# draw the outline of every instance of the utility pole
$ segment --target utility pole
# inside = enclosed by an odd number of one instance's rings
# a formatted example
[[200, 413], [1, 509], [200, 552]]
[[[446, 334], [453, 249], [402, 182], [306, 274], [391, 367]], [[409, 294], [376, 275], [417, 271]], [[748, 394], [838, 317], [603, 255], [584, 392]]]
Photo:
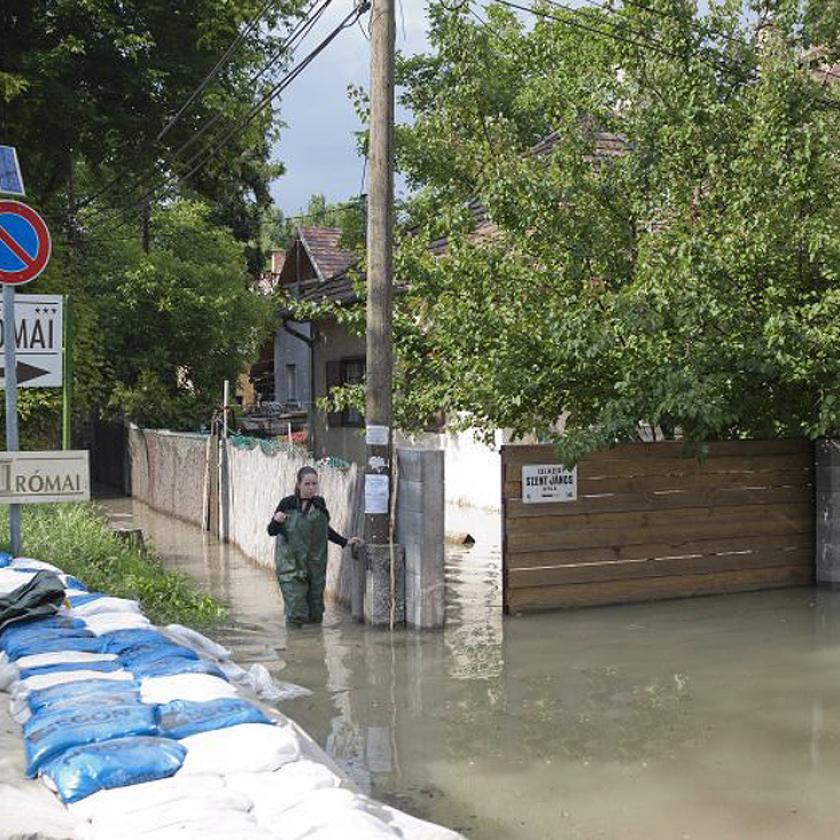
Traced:
[[391, 522], [393, 447], [392, 407], [393, 345], [392, 331], [394, 187], [394, 122], [395, 0], [373, 0], [371, 12], [371, 65], [368, 170], [366, 394], [365, 409], [366, 435], [365, 496], [365, 572], [364, 617], [370, 624], [393, 627], [404, 620], [404, 551], [395, 544]]
[[395, 0], [373, 0], [371, 14], [371, 61], [368, 190], [367, 249], [366, 404], [365, 539], [372, 546], [388, 544], [389, 540], [389, 509], [392, 450], [392, 383], [393, 367], [392, 322], [394, 135], [394, 98]]

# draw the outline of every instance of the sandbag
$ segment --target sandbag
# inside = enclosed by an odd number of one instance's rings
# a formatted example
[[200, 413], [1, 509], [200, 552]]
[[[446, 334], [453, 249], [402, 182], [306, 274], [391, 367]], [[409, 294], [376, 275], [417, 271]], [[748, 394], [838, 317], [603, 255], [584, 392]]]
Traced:
[[11, 569], [21, 570], [19, 569], [36, 571], [40, 570], [49, 571], [59, 574], [63, 571], [53, 564], [28, 557], [18, 557], [11, 560], [9, 565]]
[[274, 702], [308, 696], [313, 693], [309, 690], [296, 684], [274, 680], [263, 664], [254, 662], [247, 670], [230, 661], [219, 662], [219, 667], [226, 678], [240, 687], [250, 692], [266, 702]]
[[341, 779], [324, 765], [307, 759], [301, 759], [284, 765], [274, 772], [250, 773], [252, 772], [226, 774], [223, 779], [228, 788], [247, 794], [252, 800], [259, 819], [266, 824], [283, 818], [279, 816], [284, 811], [296, 805], [306, 796], [316, 789], [337, 787], [341, 786]]
[[224, 779], [217, 775], [191, 775], [185, 776], [177, 774], [170, 777], [129, 786], [100, 791], [69, 805], [68, 809], [75, 819], [82, 821], [99, 821], [106, 822], [113, 819], [120, 819], [142, 809], [159, 807], [184, 798], [202, 795], [216, 797], [225, 787]]
[[109, 613], [127, 613], [140, 614], [140, 608], [137, 601], [103, 595], [102, 593], [85, 593], [87, 594], [71, 597], [70, 600], [71, 614], [77, 617], [87, 618], [91, 616]]
[[120, 661], [110, 660], [95, 660], [93, 661], [71, 662], [61, 662], [33, 667], [27, 668], [22, 668], [16, 664], [20, 672], [20, 679], [24, 680], [39, 674], [54, 673], [60, 671], [85, 670], [108, 672], [119, 671], [122, 667]]
[[94, 706], [86, 703], [52, 710], [42, 711], [30, 718], [23, 729], [27, 777], [32, 778], [46, 760], [69, 749], [77, 746], [132, 736], [151, 735], [156, 734], [155, 708], [139, 703], [105, 706]]
[[220, 730], [200, 733], [181, 739], [180, 743], [188, 750], [181, 772], [185, 774], [198, 773], [214, 773], [259, 772], [272, 771], [291, 761], [297, 760], [300, 755], [300, 746], [297, 735], [290, 726], [245, 723]]
[[352, 809], [345, 812], [340, 812], [330, 815], [329, 821], [313, 828], [306, 828], [309, 817], [308, 813], [302, 812], [300, 821], [296, 819], [298, 811], [292, 811], [292, 822], [283, 826], [283, 840], [292, 840], [292, 838], [305, 838], [309, 840], [346, 840], [350, 838], [357, 840], [392, 840], [403, 836], [393, 828], [367, 812]]
[[271, 724], [270, 719], [255, 705], [247, 700], [236, 698], [226, 698], [202, 702], [177, 700], [158, 706], [156, 710], [156, 718], [159, 734], [176, 739], [182, 739], [201, 732], [221, 729], [245, 723], [254, 723]]
[[148, 644], [164, 645], [168, 644], [168, 640], [158, 630], [149, 628], [129, 628], [121, 630], [115, 630], [104, 633], [100, 636], [106, 651], [120, 655], [135, 647]]
[[44, 653], [69, 651], [90, 652], [103, 652], [103, 647], [99, 639], [91, 634], [83, 636], [61, 635], [55, 638], [40, 638], [15, 642], [14, 646], [10, 646], [10, 658], [18, 659], [28, 655]]
[[88, 670], [77, 670], [75, 671], [58, 671], [44, 674], [40, 674], [17, 681], [12, 687], [12, 691], [16, 693], [24, 693], [62, 684], [95, 679], [133, 682], [133, 677], [130, 672], [122, 670], [107, 672]]
[[171, 739], [147, 736], [120, 738], [104, 742], [74, 747], [47, 762], [42, 768], [42, 775], [45, 780], [65, 803], [75, 802], [97, 791], [141, 783], [174, 775], [180, 768], [187, 752], [180, 742]]
[[66, 701], [92, 695], [118, 694], [124, 695], [127, 691], [139, 696], [139, 686], [135, 683], [131, 682], [96, 679], [89, 680], [74, 682], [70, 684], [61, 684], [39, 690], [31, 691], [26, 698], [26, 703], [32, 712], [36, 712]]
[[[15, 663], [19, 669], [33, 668], [62, 663], [73, 663], [113, 661], [117, 658], [115, 654], [83, 651], [58, 651], [45, 653], [28, 655], [17, 659]], [[0, 655], [0, 661], [2, 661], [2, 655]]]
[[[275, 812], [269, 814], [256, 805], [253, 813], [261, 827], [268, 827], [272, 824], [281, 823], [283, 840], [297, 840], [304, 837], [316, 836], [316, 832], [325, 830], [333, 826], [340, 828], [351, 823], [359, 814], [364, 814], [365, 802], [362, 796], [344, 788], [321, 788], [311, 792], [292, 807], [283, 811], [281, 817], [277, 817]], [[364, 833], [357, 834], [350, 831], [340, 836], [361, 840], [368, 837], [374, 840], [381, 838], [399, 836], [375, 818], [374, 821], [364, 820]]]
[[180, 657], [197, 661], [199, 656], [192, 650], [186, 647], [167, 642], [150, 641], [142, 644], [134, 645], [122, 651], [119, 655], [120, 660], [126, 668], [132, 669], [136, 665], [149, 663], [169, 657]]
[[152, 704], [164, 704], [178, 699], [198, 702], [237, 696], [235, 688], [221, 678], [204, 674], [180, 674], [168, 676], [143, 678], [140, 682], [141, 690], [141, 697], [144, 702]]
[[130, 629], [143, 629], [151, 627], [151, 622], [143, 615], [127, 611], [121, 612], [109, 612], [87, 616], [84, 620], [87, 628], [97, 636], [114, 631]]
[[409, 840], [463, 840], [462, 835], [445, 827], [419, 819], [389, 806], [376, 803], [376, 810], [381, 815], [380, 819], [397, 832], [400, 836]]
[[13, 555], [5, 551], [0, 551], [0, 568], [4, 568], [10, 566], [13, 560]]
[[228, 649], [217, 643], [195, 630], [178, 624], [169, 624], [160, 631], [175, 643], [186, 645], [200, 655], [216, 661], [222, 661], [230, 659], [231, 653]]
[[134, 663], [131, 667], [131, 671], [137, 679], [186, 674], [202, 674], [224, 679], [222, 671], [213, 663], [198, 659], [181, 657], [173, 655], [159, 659]]

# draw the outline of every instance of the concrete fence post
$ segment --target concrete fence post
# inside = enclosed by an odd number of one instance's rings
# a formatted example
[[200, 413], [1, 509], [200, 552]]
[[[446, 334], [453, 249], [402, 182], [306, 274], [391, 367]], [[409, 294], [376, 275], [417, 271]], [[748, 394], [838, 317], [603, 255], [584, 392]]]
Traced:
[[818, 585], [836, 587], [840, 586], [840, 440], [820, 439], [815, 442], [816, 527], [816, 581]]

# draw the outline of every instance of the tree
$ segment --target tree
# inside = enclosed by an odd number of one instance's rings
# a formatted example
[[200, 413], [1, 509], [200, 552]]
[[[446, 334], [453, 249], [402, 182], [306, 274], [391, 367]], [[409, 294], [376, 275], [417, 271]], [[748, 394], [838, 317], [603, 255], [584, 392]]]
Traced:
[[[399, 162], [417, 193], [398, 251], [398, 281], [405, 290], [397, 299], [398, 404], [404, 426], [419, 425], [436, 410], [488, 434], [500, 427], [557, 441], [562, 456], [572, 461], [587, 451], [636, 436], [643, 422], [694, 441], [741, 436], [815, 436], [840, 431], [840, 333], [835, 315], [840, 298], [840, 104], [832, 92], [817, 84], [801, 60], [801, 16], [794, 3], [777, 3], [772, 17], [757, 29], [736, 4], [713, 6], [702, 16], [693, 3], [653, 1], [605, 10], [563, 11], [549, 4], [538, 5], [534, 26], [527, 27], [501, 4], [488, 7], [486, 26], [447, 3], [432, 4], [431, 54], [402, 61], [403, 104], [412, 112], [412, 123], [399, 127]], [[476, 232], [476, 202], [490, 220]], [[443, 238], [447, 247], [430, 251], [428, 243]], [[554, 143], [532, 148], [550, 134]]]

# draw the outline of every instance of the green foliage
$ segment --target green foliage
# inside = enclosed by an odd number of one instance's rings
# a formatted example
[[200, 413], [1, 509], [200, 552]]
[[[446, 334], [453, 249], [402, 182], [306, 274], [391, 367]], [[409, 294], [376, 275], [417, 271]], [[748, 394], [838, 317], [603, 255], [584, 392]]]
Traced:
[[[442, 2], [432, 4], [431, 54], [402, 61], [399, 72], [412, 122], [399, 127], [399, 163], [418, 192], [397, 256], [397, 280], [405, 289], [396, 302], [398, 408], [403, 426], [419, 426], [439, 408], [456, 423], [490, 433], [498, 427], [555, 440], [569, 462], [594, 448], [635, 437], [642, 422], [694, 441], [739, 436], [813, 436], [840, 432], [840, 335], [836, 315], [840, 294], [840, 96], [818, 85], [800, 60], [803, 24], [795, 4], [778, 4], [772, 24], [757, 35], [737, 2], [712, 6], [705, 16], [692, 3], [651, 1], [653, 12], [634, 4], [615, 11], [580, 10], [573, 15], [543, 4], [548, 15], [529, 28], [502, 6], [488, 7], [488, 27]], [[595, 154], [599, 130], [622, 140], [623, 154]], [[553, 131], [557, 141], [548, 154], [532, 155], [529, 148]], [[469, 200], [479, 201], [489, 219], [476, 227]], [[427, 244], [445, 236], [446, 251], [434, 255]]]
[[[228, 610], [212, 598], [197, 592], [190, 580], [179, 572], [166, 570], [152, 554], [140, 551], [115, 535], [91, 504], [60, 504], [23, 506], [22, 541], [28, 555], [53, 564], [82, 580], [90, 590], [140, 601], [143, 611], [153, 622], [161, 624], [176, 622], [195, 627], [208, 625], [223, 619]], [[0, 519], [0, 541], [8, 544], [8, 519], [4, 505]]]

